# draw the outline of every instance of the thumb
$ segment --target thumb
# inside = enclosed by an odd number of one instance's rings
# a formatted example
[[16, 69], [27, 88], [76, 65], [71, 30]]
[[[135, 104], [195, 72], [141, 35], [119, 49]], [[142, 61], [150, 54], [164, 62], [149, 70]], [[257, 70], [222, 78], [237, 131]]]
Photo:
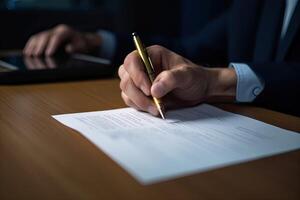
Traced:
[[173, 70], [169, 70], [161, 72], [156, 78], [153, 83], [151, 89], [151, 93], [153, 97], [160, 98], [164, 96], [173, 90], [177, 88], [179, 88], [183, 87], [183, 85], [185, 74], [183, 70], [179, 69], [171, 69]]

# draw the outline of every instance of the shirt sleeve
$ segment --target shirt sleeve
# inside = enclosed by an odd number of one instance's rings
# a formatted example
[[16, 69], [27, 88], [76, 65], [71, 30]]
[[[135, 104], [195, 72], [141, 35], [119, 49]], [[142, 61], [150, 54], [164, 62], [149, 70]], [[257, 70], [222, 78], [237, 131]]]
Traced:
[[114, 56], [116, 49], [116, 37], [112, 32], [104, 30], [100, 30], [96, 33], [98, 33], [102, 39], [102, 43], [100, 48], [99, 51], [99, 55], [104, 58], [108, 59], [112, 59]]
[[237, 91], [236, 97], [236, 101], [239, 102], [250, 102], [254, 101], [257, 96], [263, 91], [264, 87], [264, 81], [258, 77], [248, 65], [243, 63], [230, 63], [229, 67], [231, 67], [235, 69], [237, 76], [237, 87], [236, 91]]

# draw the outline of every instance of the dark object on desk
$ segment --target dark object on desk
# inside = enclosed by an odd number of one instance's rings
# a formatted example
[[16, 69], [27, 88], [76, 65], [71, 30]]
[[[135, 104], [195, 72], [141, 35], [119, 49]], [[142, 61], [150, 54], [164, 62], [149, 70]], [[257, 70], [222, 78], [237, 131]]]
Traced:
[[55, 57], [27, 57], [19, 54], [17, 55], [12, 55], [4, 57], [0, 57], [0, 84], [17, 84], [26, 83], [49, 82], [59, 81], [76, 80], [99, 78], [112, 77], [114, 73], [114, 69], [111, 65], [109, 60], [82, 54], [66, 55]]

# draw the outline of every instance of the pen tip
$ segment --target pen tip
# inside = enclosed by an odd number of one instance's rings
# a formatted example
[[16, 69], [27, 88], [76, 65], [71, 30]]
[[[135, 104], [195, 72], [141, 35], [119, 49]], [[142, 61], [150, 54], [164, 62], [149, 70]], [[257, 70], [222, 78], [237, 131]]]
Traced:
[[164, 114], [161, 109], [158, 109], [161, 117], [163, 117], [161, 118], [165, 120], [166, 119], [164, 115]]
[[134, 32], [133, 31], [132, 36], [137, 36], [137, 34], [138, 33]]

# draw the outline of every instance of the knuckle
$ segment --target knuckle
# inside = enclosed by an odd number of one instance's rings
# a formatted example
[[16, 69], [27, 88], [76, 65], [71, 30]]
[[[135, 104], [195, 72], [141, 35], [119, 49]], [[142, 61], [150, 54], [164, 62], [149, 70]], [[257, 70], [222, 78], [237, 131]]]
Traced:
[[120, 89], [123, 91], [124, 91], [124, 87], [125, 85], [124, 80], [121, 80], [119, 84]]
[[125, 92], [126, 91], [128, 90], [130, 82], [128, 78], [125, 78], [121, 80], [120, 85], [120, 89]]
[[30, 37], [28, 41], [31, 43], [36, 41], [37, 37], [37, 35], [34, 35]]
[[160, 45], [153, 45], [147, 48], [150, 48], [148, 49], [152, 51], [153, 50], [157, 52], [162, 52], [166, 49], [162, 46]]
[[46, 31], [39, 33], [38, 36], [40, 39], [45, 39], [49, 37], [50, 33], [49, 31]]
[[124, 67], [125, 66], [121, 65], [118, 70], [118, 75], [122, 80], [122, 78], [124, 71]]
[[124, 67], [123, 67], [125, 71], [129, 74], [130, 74], [130, 71], [131, 65], [127, 64], [124, 63]]
[[57, 29], [67, 29], [69, 27], [65, 24], [59, 24], [58, 26], [57, 24]]
[[127, 68], [135, 61], [133, 60], [137, 58], [137, 56], [136, 51], [134, 51], [132, 52], [125, 57], [124, 61], [124, 65], [125, 69], [129, 69]]
[[62, 24], [58, 25], [55, 29], [55, 32], [60, 33], [65, 32], [70, 30], [70, 27], [64, 24]]
[[119, 89], [120, 87], [121, 91], [123, 91], [122, 88], [123, 87], [122, 83], [123, 85], [122, 81], [122, 79], [119, 83]]
[[37, 37], [35, 38], [39, 38], [42, 37], [44, 33], [42, 32], [39, 33], [35, 35]]

